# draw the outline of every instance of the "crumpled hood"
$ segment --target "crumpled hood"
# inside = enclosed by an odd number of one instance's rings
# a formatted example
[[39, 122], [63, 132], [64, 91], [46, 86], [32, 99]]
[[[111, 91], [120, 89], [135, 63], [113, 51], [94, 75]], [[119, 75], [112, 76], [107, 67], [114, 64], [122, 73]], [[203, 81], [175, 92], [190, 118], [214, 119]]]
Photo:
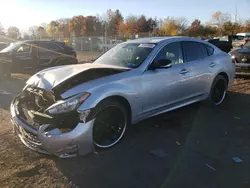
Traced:
[[129, 68], [122, 67], [110, 65], [102, 64], [85, 63], [87, 64], [70, 65], [54, 67], [43, 70], [37, 73], [30, 78], [27, 82], [27, 84], [33, 86], [44, 89], [49, 90], [51, 90], [58, 85], [62, 83], [79, 74], [91, 69], [117, 69], [124, 70], [128, 69], [129, 71]]

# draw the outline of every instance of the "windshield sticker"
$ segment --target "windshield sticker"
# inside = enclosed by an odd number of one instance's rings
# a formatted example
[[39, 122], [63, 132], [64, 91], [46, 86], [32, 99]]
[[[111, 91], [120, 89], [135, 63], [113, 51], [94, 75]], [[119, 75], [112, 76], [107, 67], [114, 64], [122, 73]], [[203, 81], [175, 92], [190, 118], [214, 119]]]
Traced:
[[155, 44], [141, 44], [137, 47], [146, 48], [154, 48], [155, 46]]
[[124, 46], [123, 47], [123, 48], [127, 48], [135, 46], [135, 44], [131, 43], [128, 44]]

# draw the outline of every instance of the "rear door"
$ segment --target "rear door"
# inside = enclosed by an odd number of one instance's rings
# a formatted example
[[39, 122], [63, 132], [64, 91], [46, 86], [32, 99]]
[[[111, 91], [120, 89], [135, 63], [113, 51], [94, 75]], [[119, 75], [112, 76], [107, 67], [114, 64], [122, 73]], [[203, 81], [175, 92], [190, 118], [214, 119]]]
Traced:
[[39, 63], [40, 67], [47, 67], [49, 62], [53, 59], [64, 54], [61, 53], [62, 50], [62, 47], [59, 46], [52, 42], [39, 42]]
[[186, 100], [192, 100], [203, 96], [206, 95], [209, 90], [209, 88], [211, 84], [212, 74], [211, 69], [214, 69], [216, 66], [216, 62], [213, 61], [213, 53], [214, 49], [210, 46], [207, 45], [203, 43], [191, 41], [183, 41], [182, 44], [184, 54], [185, 66], [185, 73], [183, 73], [183, 77], [185, 78], [186, 96]]

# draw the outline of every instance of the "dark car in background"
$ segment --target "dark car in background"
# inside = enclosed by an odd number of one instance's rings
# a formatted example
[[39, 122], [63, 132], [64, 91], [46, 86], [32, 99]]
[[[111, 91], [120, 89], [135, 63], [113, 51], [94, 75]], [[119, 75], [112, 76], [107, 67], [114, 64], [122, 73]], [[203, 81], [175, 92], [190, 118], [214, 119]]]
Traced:
[[29, 72], [34, 73], [45, 68], [62, 65], [77, 64], [78, 62], [76, 57], [76, 53], [74, 49], [68, 46], [63, 42], [47, 40], [43, 41], [30, 40], [28, 41], [20, 41], [12, 44], [7, 47], [0, 52], [0, 77], [9, 77], [13, 73], [25, 73]]
[[8, 46], [8, 43], [4, 42], [0, 42], [0, 50], [2, 50]]
[[250, 41], [247, 42], [247, 43], [243, 45], [239, 48], [234, 50], [229, 53], [234, 61], [235, 63], [236, 69], [239, 70], [250, 70]]
[[218, 39], [209, 39], [206, 41], [214, 45], [223, 51], [227, 53], [231, 51], [233, 47], [232, 44], [232, 42]]

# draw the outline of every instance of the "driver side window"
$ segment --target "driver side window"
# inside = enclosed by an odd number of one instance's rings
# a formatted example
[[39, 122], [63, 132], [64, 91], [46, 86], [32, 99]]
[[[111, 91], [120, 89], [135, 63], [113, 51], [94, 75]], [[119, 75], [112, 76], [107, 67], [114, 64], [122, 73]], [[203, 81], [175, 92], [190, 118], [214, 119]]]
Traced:
[[160, 50], [160, 51], [157, 55], [155, 59], [156, 61], [162, 59], [166, 59], [171, 60], [173, 66], [175, 64], [180, 64], [184, 62], [183, 60], [183, 56], [182, 52], [181, 43], [179, 42], [174, 42], [169, 44], [168, 44]]
[[15, 51], [18, 53], [26, 52], [30, 52], [31, 50], [30, 44], [23, 44]]

